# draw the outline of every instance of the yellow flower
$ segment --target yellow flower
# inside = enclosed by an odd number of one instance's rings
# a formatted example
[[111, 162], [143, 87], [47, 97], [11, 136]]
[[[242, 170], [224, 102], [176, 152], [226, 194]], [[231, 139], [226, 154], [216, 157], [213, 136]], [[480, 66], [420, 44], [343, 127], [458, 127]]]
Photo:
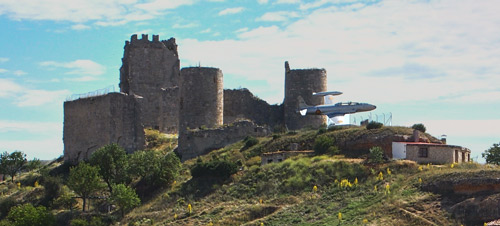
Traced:
[[369, 221], [365, 218], [365, 220], [364, 218], [362, 222], [364, 223], [362, 224], [367, 224], [368, 222]]
[[385, 187], [385, 194], [390, 194], [390, 186], [388, 183]]
[[35, 180], [34, 187], [38, 187], [39, 185], [38, 181], [36, 181]]
[[423, 171], [423, 167], [421, 166], [419, 166], [418, 169], [419, 171]]
[[377, 177], [377, 180], [381, 180], [379, 181], [383, 180], [383, 173], [381, 172], [380, 171]]
[[421, 184], [422, 184], [422, 179], [420, 178], [418, 178], [418, 183]]
[[390, 168], [387, 168], [387, 174], [390, 175], [391, 175], [391, 172]]
[[174, 214], [174, 219], [176, 220], [178, 218], [177, 214]]
[[263, 204], [263, 200], [261, 199], [259, 199], [259, 203], [262, 204]]
[[261, 223], [260, 226], [264, 226], [264, 223]]
[[377, 192], [377, 185], [374, 186], [374, 191]]
[[313, 192], [317, 192], [318, 189], [316, 185], [313, 187]]
[[192, 212], [192, 208], [191, 204], [188, 204], [188, 208], [186, 209], [188, 209], [188, 213], [191, 214]]
[[342, 214], [340, 211], [338, 214], [338, 218], [341, 222], [342, 218]]
[[450, 167], [453, 168], [454, 168], [454, 165], [456, 164], [452, 163]]
[[21, 183], [19, 182], [17, 182], [17, 187], [20, 188], [21, 187]]
[[358, 178], [356, 177], [354, 181], [354, 185], [357, 185], [358, 183]]

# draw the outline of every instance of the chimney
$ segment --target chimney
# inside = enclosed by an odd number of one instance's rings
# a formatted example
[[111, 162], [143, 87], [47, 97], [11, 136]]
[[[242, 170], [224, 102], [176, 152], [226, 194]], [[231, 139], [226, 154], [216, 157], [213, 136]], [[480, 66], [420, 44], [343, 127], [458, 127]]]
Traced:
[[442, 144], [447, 144], [447, 135], [443, 134], [442, 136], [441, 134], [441, 140]]
[[418, 130], [414, 130], [413, 133], [414, 142], [419, 142], [420, 140], [420, 131]]

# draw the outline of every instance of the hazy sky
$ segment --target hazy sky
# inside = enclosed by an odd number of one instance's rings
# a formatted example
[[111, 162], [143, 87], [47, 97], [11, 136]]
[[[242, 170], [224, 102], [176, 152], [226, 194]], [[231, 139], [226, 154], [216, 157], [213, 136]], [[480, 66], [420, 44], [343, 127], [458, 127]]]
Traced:
[[68, 96], [92, 91], [114, 85], [117, 91], [124, 43], [133, 34], [159, 34], [161, 39], [176, 38], [182, 67], [199, 65], [219, 68], [224, 72], [224, 88], [247, 87], [256, 95], [270, 103], [281, 103], [284, 95], [284, 61], [289, 60], [291, 68], [325, 68], [328, 73], [328, 88], [345, 93], [336, 100], [366, 102], [377, 105], [374, 114], [393, 113], [393, 125], [410, 126], [415, 123], [424, 123], [433, 136], [448, 135], [448, 143], [470, 147], [473, 158], [500, 140], [500, 2], [494, 0], [450, 1], [445, 0], [405, 1], [306, 0], [149, 0], [0, 0], [0, 151], [22, 150], [31, 158], [51, 159], [62, 155], [63, 103]]

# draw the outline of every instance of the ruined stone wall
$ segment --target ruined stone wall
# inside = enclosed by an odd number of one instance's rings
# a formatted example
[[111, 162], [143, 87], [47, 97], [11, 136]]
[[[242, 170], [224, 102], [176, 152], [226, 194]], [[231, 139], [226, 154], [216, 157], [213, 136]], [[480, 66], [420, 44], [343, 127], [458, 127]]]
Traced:
[[64, 160], [74, 163], [79, 161], [88, 159], [92, 153], [101, 147], [108, 144], [115, 143], [122, 147], [129, 153], [144, 148], [145, 143], [144, 138], [144, 129], [141, 123], [141, 113], [136, 96], [121, 93], [110, 93], [106, 95], [81, 99], [70, 101], [64, 103], [64, 130], [63, 134], [64, 146]]
[[159, 35], [153, 35], [153, 40], [149, 42], [148, 35], [142, 35], [142, 39], [137, 39], [137, 35], [133, 35], [130, 42], [127, 40], [124, 48], [124, 56], [122, 59], [122, 66], [120, 70], [120, 91], [129, 94], [139, 95], [143, 97], [139, 103], [141, 109], [143, 114], [143, 123], [145, 127], [154, 128], [166, 133], [178, 133], [179, 75], [180, 62], [177, 51], [177, 46], [173, 37], [168, 40], [159, 41]]
[[270, 128], [259, 126], [250, 121], [240, 121], [232, 124], [223, 126], [218, 128], [206, 129], [202, 130], [198, 129], [185, 131], [182, 136], [179, 136], [179, 142], [178, 151], [182, 156], [181, 160], [184, 161], [209, 153], [211, 151], [224, 147], [229, 144], [236, 142], [243, 139], [247, 136], [252, 136], [256, 137], [267, 136], [270, 134]]
[[224, 124], [229, 124], [243, 119], [247, 119], [252, 121], [259, 125], [267, 125], [273, 128], [277, 125], [283, 125], [284, 122], [283, 117], [283, 105], [270, 105], [265, 101], [255, 96], [247, 89], [228, 90], [228, 89], [224, 91], [224, 113], [223, 118]]
[[288, 129], [293, 130], [297, 130], [306, 127], [318, 128], [327, 123], [327, 116], [321, 115], [312, 115], [302, 116], [297, 112], [298, 106], [298, 97], [301, 96], [308, 105], [317, 105], [324, 104], [324, 100], [322, 96], [312, 96], [312, 92], [322, 92], [327, 91], [327, 74], [325, 69], [306, 69], [296, 70], [298, 69], [291, 70], [287, 62], [285, 62], [285, 88], [284, 111], [284, 120]]
[[180, 129], [179, 136], [182, 136], [183, 131], [188, 128], [192, 129], [202, 127], [213, 128], [222, 125], [223, 121], [223, 75], [221, 70], [217, 68], [197, 67], [192, 67], [188, 68], [183, 68], [181, 71], [180, 101], [179, 112], [179, 121]]

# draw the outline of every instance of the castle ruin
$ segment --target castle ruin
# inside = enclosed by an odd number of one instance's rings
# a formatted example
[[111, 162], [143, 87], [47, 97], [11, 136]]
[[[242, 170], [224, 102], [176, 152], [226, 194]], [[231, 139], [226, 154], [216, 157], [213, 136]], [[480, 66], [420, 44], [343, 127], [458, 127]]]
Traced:
[[181, 68], [175, 38], [160, 41], [158, 34], [153, 36], [153, 41], [148, 40], [148, 35], [142, 35], [142, 39], [138, 39], [136, 35], [132, 35], [131, 40], [125, 42], [124, 53], [120, 70], [120, 93], [109, 93], [104, 95], [71, 100], [64, 103], [64, 161], [75, 162], [88, 159], [93, 152], [104, 145], [115, 143], [125, 148], [128, 153], [143, 149], [145, 145], [144, 128], [153, 128], [165, 133], [179, 133], [178, 151], [183, 161], [206, 153], [242, 139], [247, 136], [265, 136], [271, 134], [271, 128], [284, 127], [293, 130], [309, 127], [318, 128], [326, 123], [326, 116], [301, 116], [297, 113], [298, 97], [302, 97], [310, 104], [323, 104], [323, 98], [312, 96], [313, 92], [327, 91], [326, 69], [291, 70], [287, 62], [285, 62], [285, 96], [284, 103], [280, 105], [271, 105], [255, 96], [247, 89], [223, 90], [223, 74], [219, 68], [195, 67]]

